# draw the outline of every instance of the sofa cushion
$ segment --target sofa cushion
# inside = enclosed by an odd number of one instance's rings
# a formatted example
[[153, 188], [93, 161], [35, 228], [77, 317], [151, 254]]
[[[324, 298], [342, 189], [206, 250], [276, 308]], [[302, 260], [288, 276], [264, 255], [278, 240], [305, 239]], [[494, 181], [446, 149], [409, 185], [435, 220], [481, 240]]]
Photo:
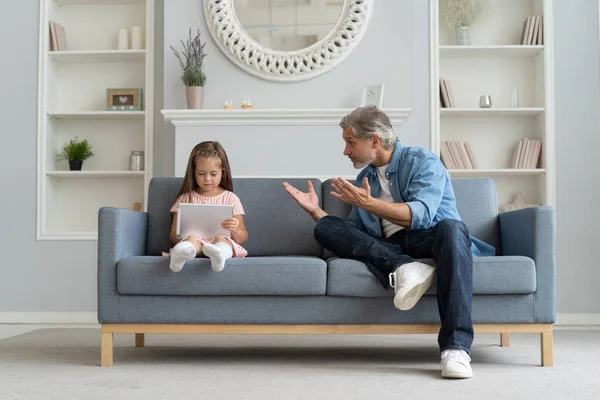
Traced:
[[251, 295], [307, 296], [314, 295], [324, 295], [326, 290], [326, 262], [316, 257], [264, 257], [236, 258], [227, 260], [224, 271], [215, 272], [211, 269], [209, 259], [199, 258], [186, 262], [182, 271], [176, 274], [169, 269], [169, 258], [160, 256], [137, 256], [123, 259], [117, 263], [117, 291], [123, 295], [165, 295], [198, 296], [230, 295], [234, 296]]
[[[530, 294], [536, 291], [536, 274], [534, 261], [528, 257], [516, 256], [497, 256], [495, 257], [475, 257], [473, 268], [473, 291], [475, 295], [492, 294]], [[333, 258], [328, 260], [327, 294], [335, 296], [366, 297], [388, 297], [394, 295], [393, 289], [386, 290], [362, 262], [348, 259]], [[436, 279], [426, 294], [436, 294]]]
[[[322, 257], [322, 248], [314, 238], [314, 231], [315, 222], [297, 204], [285, 190], [281, 183], [287, 181], [301, 190], [306, 191], [307, 179], [245, 178], [233, 179], [234, 192], [240, 198], [246, 214], [244, 220], [249, 233], [249, 241], [243, 244], [250, 256], [293, 256], [297, 255]], [[146, 254], [152, 256], [159, 256], [164, 251], [170, 251], [169, 233], [172, 219], [169, 211], [177, 196], [183, 177], [157, 177], [152, 179], [149, 186], [148, 203], [148, 226]], [[318, 196], [321, 206], [321, 182], [317, 179], [310, 179]]]
[[462, 220], [468, 228], [471, 235], [476, 238], [495, 247], [497, 256], [501, 254], [499, 253], [500, 245], [500, 240], [498, 216], [498, 207], [496, 189], [496, 183], [490, 178], [465, 178], [461, 179], [452, 179], [452, 185], [455, 193], [457, 209]]

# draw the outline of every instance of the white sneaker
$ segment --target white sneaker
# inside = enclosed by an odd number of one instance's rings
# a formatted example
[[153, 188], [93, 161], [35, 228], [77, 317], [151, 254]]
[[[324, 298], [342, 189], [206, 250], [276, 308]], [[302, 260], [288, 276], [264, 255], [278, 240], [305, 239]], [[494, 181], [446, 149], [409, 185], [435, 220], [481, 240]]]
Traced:
[[431, 285], [435, 274], [435, 268], [419, 261], [415, 261], [401, 266], [392, 273], [389, 274], [389, 285], [395, 289], [394, 306], [401, 310], [409, 310], [416, 304]]
[[441, 355], [441, 375], [445, 378], [452, 378], [461, 379], [470, 378], [473, 376], [472, 369], [470, 365], [471, 358], [469, 356], [465, 351], [457, 349], [449, 349], [443, 351]]

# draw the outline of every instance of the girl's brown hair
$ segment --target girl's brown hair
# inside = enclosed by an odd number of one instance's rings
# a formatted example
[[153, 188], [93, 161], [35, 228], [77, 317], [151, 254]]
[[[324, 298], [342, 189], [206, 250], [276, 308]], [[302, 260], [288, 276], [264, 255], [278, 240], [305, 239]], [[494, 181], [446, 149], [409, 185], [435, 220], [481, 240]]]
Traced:
[[[195, 179], [195, 166], [197, 158], [206, 157], [216, 157], [220, 159], [222, 168], [222, 177], [219, 186], [229, 191], [233, 191], [233, 186], [230, 166], [227, 155], [221, 144], [216, 141], [206, 141], [198, 144], [194, 147], [190, 154], [182, 186], [178, 194], [177, 198], [184, 194], [190, 195], [198, 186]], [[188, 201], [192, 201], [191, 200], [188, 196]]]

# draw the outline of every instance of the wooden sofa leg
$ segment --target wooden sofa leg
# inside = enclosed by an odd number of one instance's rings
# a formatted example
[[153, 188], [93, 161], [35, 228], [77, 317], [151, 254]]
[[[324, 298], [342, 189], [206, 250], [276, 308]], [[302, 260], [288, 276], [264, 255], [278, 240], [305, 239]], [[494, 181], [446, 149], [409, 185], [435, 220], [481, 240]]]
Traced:
[[543, 367], [549, 367], [553, 366], [553, 332], [547, 333], [540, 333], [541, 347], [541, 363]]
[[135, 347], [136, 347], [140, 348], [145, 346], [145, 337], [144, 333], [136, 333], [135, 336]]
[[510, 347], [510, 333], [501, 333], [500, 337], [501, 347]]
[[101, 332], [101, 367], [112, 367], [113, 363], [113, 333]]

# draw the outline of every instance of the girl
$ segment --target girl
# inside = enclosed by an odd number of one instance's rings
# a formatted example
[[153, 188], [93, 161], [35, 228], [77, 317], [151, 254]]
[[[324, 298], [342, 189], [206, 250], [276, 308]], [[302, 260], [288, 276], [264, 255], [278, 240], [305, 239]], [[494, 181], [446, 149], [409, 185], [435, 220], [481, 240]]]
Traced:
[[[170, 232], [170, 241], [175, 245], [172, 249], [170, 255], [170, 269], [175, 272], [179, 272], [186, 261], [204, 255], [210, 258], [213, 271], [222, 271], [226, 260], [232, 257], [245, 257], [248, 253], [240, 244], [248, 241], [248, 234], [244, 222], [244, 210], [238, 197], [234, 194], [230, 166], [227, 156], [221, 144], [215, 141], [205, 141], [195, 146], [190, 155], [183, 183], [177, 198], [170, 211], [173, 216], [173, 220]], [[176, 235], [177, 208], [180, 202], [186, 203], [209, 204], [221, 204], [234, 205], [233, 217], [222, 222], [222, 227], [231, 232], [231, 238], [220, 236], [212, 238], [187, 237], [180, 240]]]

